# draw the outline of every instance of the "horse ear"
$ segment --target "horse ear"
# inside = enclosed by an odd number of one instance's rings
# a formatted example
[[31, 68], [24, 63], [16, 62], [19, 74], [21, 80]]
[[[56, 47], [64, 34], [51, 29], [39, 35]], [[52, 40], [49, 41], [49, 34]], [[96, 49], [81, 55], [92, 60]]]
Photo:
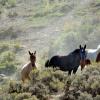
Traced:
[[36, 51], [35, 50], [34, 55], [36, 55]]
[[31, 54], [30, 50], [29, 52], [28, 50], [29, 54], [30, 56]]
[[80, 46], [80, 50], [82, 48], [80, 44], [79, 48]]
[[86, 45], [85, 43], [84, 49], [86, 49]]

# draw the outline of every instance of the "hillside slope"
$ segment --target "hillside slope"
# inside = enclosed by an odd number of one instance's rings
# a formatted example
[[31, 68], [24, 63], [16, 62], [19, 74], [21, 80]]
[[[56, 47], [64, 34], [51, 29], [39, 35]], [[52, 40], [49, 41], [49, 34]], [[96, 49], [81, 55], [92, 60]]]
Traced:
[[[5, 0], [5, 4], [1, 5], [0, 24], [0, 39], [1, 43], [4, 42], [10, 42], [10, 44], [17, 42], [21, 44], [21, 48], [22, 49], [17, 52], [17, 56], [21, 63], [25, 63], [28, 58], [28, 54], [27, 51], [29, 50], [33, 51], [36, 50], [37, 52], [38, 59], [44, 58], [45, 59], [46, 59], [48, 55], [50, 57], [55, 54], [64, 54], [70, 52], [74, 49], [78, 47], [79, 44], [87, 44], [87, 48], [96, 48], [97, 46], [100, 42], [100, 14], [100, 0], [57, 0], [59, 1], [53, 0], [52, 1], [46, 0], [28, 0], [30, 1], [22, 0], [9, 0], [7, 1]], [[38, 62], [39, 64], [39, 59]]]

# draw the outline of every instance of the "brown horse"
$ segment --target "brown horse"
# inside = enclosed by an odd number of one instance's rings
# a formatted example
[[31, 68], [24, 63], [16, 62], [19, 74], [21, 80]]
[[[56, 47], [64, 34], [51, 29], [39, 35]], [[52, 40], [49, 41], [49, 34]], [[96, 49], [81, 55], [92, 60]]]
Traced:
[[[88, 59], [85, 60], [85, 65], [90, 65], [91, 63], [92, 62]], [[80, 61], [81, 71], [83, 70], [85, 66], [82, 65]]]
[[96, 58], [96, 62], [100, 62], [100, 52], [99, 52]]
[[36, 51], [33, 53], [32, 54], [29, 50], [30, 60], [30, 62], [29, 62], [23, 66], [22, 70], [21, 71], [21, 79], [23, 82], [27, 79], [30, 80], [30, 79], [29, 75], [33, 68], [35, 69], [36, 67], [35, 63], [36, 61]]
[[87, 60], [86, 58], [85, 63], [87, 65], [91, 64], [91, 62], [88, 58]]
[[[100, 62], [100, 45], [98, 45], [96, 49], [88, 49], [86, 50], [87, 54], [86, 61], [85, 59], [85, 64], [88, 65], [92, 63], [93, 62], [98, 62], [96, 63]], [[81, 69], [82, 70], [83, 70], [85, 66], [82, 66], [81, 62], [80, 61]]]

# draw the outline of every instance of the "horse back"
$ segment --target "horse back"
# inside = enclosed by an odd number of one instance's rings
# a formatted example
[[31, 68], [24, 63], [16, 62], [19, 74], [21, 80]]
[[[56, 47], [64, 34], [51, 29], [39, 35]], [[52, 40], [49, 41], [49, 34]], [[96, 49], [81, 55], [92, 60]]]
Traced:
[[50, 59], [49, 65], [52, 66], [59, 67], [61, 64], [60, 56], [56, 56], [58, 55], [54, 56]]
[[[63, 56], [61, 58], [61, 62], [63, 67], [66, 67], [66, 69], [73, 69], [75, 65], [76, 66], [79, 65], [79, 60], [78, 62], [76, 56], [73, 56], [73, 54], [69, 54], [71, 55]], [[75, 60], [75, 58], [76, 58], [76, 59]]]
[[26, 72], [25, 73], [27, 72], [28, 73], [32, 70], [32, 66], [30, 61], [29, 63], [25, 64], [22, 68], [22, 72]]

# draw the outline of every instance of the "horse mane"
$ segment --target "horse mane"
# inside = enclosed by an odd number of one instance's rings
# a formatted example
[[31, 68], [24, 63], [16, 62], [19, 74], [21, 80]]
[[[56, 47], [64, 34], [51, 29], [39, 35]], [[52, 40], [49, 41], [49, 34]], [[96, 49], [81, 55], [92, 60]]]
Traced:
[[71, 54], [75, 53], [79, 53], [80, 49], [76, 49], [72, 52], [71, 53]]

